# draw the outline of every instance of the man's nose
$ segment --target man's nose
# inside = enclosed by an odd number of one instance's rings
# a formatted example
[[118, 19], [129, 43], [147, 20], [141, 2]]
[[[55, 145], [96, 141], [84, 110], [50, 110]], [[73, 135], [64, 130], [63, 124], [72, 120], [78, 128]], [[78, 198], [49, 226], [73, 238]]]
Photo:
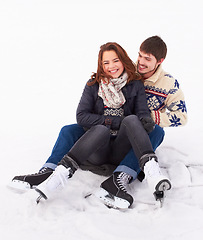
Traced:
[[141, 57], [139, 60], [138, 58], [138, 64], [143, 65], [144, 65], [144, 61]]

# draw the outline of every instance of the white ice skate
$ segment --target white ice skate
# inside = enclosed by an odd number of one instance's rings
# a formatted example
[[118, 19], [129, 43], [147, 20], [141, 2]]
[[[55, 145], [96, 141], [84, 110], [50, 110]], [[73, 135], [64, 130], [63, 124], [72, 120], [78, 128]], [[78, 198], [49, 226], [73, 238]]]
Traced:
[[161, 171], [158, 162], [153, 158], [147, 162], [144, 167], [145, 178], [146, 178], [150, 190], [154, 195], [156, 200], [158, 200], [161, 202], [161, 206], [162, 206], [164, 197], [164, 192], [171, 189], [171, 183], [169, 179], [161, 173]]
[[70, 177], [72, 177], [73, 173], [71, 167], [67, 168], [60, 164], [50, 176], [49, 178], [48, 178], [43, 182], [39, 185], [37, 186], [35, 190], [40, 194], [36, 201], [38, 204], [42, 198], [46, 199], [46, 200], [52, 196], [56, 191], [61, 190], [63, 189], [67, 182]]

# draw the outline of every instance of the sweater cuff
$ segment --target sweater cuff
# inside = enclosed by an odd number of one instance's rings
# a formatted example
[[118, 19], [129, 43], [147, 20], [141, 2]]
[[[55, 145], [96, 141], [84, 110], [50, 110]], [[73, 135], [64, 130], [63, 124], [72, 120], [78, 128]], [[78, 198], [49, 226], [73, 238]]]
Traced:
[[152, 111], [151, 114], [152, 119], [154, 120], [155, 124], [160, 125], [160, 119], [161, 121], [160, 116], [160, 112], [158, 111]]

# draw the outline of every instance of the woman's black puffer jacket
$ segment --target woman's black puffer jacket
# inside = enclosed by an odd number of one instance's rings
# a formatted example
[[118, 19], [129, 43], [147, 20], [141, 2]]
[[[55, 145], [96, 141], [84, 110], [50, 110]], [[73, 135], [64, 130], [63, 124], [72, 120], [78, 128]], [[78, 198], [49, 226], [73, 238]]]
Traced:
[[[86, 85], [84, 89], [83, 93], [78, 106], [76, 115], [77, 119], [77, 123], [85, 128], [90, 128], [95, 125], [110, 125], [109, 127], [114, 130], [118, 130], [122, 120], [123, 120], [123, 117], [104, 116], [104, 104], [102, 98], [98, 96], [98, 92], [99, 84], [95, 83], [94, 85], [90, 86]], [[150, 117], [150, 112], [147, 105], [144, 84], [139, 80], [133, 80], [127, 84], [121, 89], [125, 97], [126, 101], [123, 106], [124, 112], [124, 117], [132, 114], [137, 115], [139, 119], [145, 118], [146, 117]]]

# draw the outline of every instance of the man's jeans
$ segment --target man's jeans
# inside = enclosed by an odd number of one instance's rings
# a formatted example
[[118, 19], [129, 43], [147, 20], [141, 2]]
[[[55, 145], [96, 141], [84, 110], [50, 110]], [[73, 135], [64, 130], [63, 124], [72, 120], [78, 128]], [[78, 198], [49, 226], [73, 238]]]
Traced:
[[[68, 125], [63, 127], [60, 132], [57, 140], [52, 151], [51, 155], [43, 166], [44, 167], [48, 167], [50, 168], [55, 169], [58, 163], [63, 157], [66, 153], [67, 154], [79, 138], [85, 133], [84, 128], [76, 124], [71, 124], [73, 125]], [[133, 151], [132, 148], [129, 152], [121, 162], [120, 164], [115, 171], [122, 171], [130, 174], [135, 180], [140, 171], [138, 160], [135, 156]], [[154, 150], [155, 151], [158, 146], [162, 143], [164, 136], [164, 131], [160, 126], [156, 125], [154, 130], [149, 134], [149, 136], [152, 146]]]
[[84, 128], [77, 124], [71, 124], [73, 125], [68, 125], [63, 127], [60, 132], [56, 142], [52, 151], [51, 155], [43, 166], [44, 167], [48, 167], [52, 169], [54, 169], [58, 166], [57, 165], [63, 157], [66, 153], [67, 154], [79, 138], [85, 133]]

